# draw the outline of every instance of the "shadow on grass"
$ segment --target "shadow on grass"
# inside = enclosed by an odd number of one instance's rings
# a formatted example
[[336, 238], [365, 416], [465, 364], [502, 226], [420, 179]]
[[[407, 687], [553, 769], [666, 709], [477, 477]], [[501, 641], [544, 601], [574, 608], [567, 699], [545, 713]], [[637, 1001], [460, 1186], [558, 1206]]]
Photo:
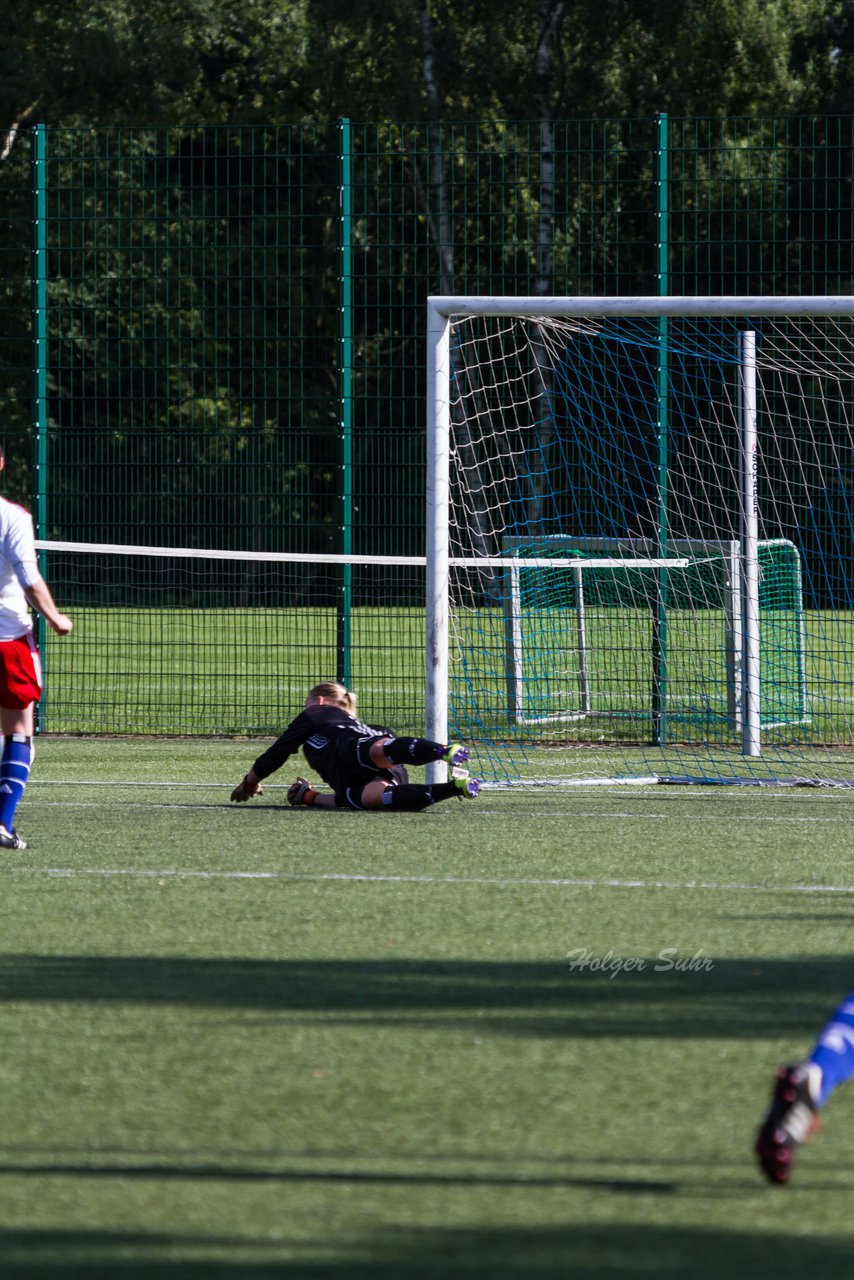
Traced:
[[526, 1190], [570, 1188], [607, 1191], [623, 1195], [664, 1195], [677, 1193], [678, 1182], [639, 1178], [595, 1176], [502, 1174], [491, 1173], [394, 1172], [346, 1169], [278, 1169], [226, 1163], [191, 1163], [160, 1160], [132, 1163], [126, 1161], [73, 1163], [59, 1161], [21, 1164], [5, 1161], [0, 1154], [0, 1176], [31, 1177], [53, 1176], [116, 1179], [207, 1182], [313, 1183], [358, 1185], [521, 1188]]
[[662, 956], [634, 957], [631, 971], [573, 969], [568, 961], [520, 962], [393, 960], [285, 960], [51, 956], [0, 956], [0, 1002], [116, 1002], [286, 1014], [304, 1019], [457, 1026], [472, 1018], [479, 1029], [538, 1036], [782, 1037], [795, 1033], [810, 1037], [851, 986], [851, 965], [848, 957], [814, 957], [808, 960], [770, 959], [743, 960]]
[[[791, 1235], [767, 1235], [705, 1230], [698, 1228], [615, 1224], [606, 1226], [578, 1226], [530, 1228], [422, 1229], [386, 1232], [334, 1253], [325, 1241], [314, 1246], [312, 1259], [278, 1260], [269, 1253], [281, 1253], [281, 1247], [264, 1241], [230, 1240], [88, 1232], [33, 1232], [0, 1234], [0, 1259], [4, 1280], [173, 1280], [376, 1280], [568, 1280], [685, 1280], [732, 1280], [732, 1276], [774, 1276], [774, 1280], [834, 1280], [850, 1271], [850, 1241]], [[268, 1254], [259, 1260], [247, 1260], [246, 1254]]]

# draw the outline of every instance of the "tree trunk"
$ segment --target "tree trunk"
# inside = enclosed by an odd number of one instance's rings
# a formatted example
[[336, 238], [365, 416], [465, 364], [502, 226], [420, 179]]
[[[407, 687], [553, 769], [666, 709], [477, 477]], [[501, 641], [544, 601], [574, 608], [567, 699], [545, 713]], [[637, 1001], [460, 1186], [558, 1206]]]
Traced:
[[[565, 0], [540, 0], [540, 32], [534, 66], [540, 114], [540, 204], [537, 245], [535, 293], [538, 297], [553, 294], [554, 196], [554, 125], [552, 113], [553, 76], [552, 49], [565, 9]], [[553, 396], [553, 373], [542, 343], [536, 336], [531, 343], [538, 385], [531, 390], [550, 406]], [[545, 480], [538, 467], [537, 478], [533, 481], [529, 513], [530, 522], [535, 525], [542, 517]], [[546, 461], [555, 434], [549, 413], [540, 417], [537, 440], [533, 443]]]

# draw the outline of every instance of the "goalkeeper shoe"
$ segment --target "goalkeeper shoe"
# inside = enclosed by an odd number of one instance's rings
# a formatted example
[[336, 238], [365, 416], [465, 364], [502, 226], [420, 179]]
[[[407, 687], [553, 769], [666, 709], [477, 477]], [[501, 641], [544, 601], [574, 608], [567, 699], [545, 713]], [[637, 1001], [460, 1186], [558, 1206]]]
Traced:
[[470, 752], [468, 748], [458, 743], [451, 743], [444, 748], [443, 757], [447, 762], [452, 770], [465, 765], [469, 758]]
[[316, 792], [311, 786], [308, 781], [302, 778], [297, 778], [295, 782], [290, 785], [287, 792], [287, 799], [290, 806], [300, 806], [313, 803], [316, 797]]
[[0, 848], [22, 850], [28, 847], [26, 842], [17, 833], [14, 828], [10, 829], [0, 824]]
[[477, 797], [481, 788], [481, 781], [476, 778], [466, 776], [462, 777], [455, 777], [452, 780], [461, 799], [472, 799]]
[[772, 1183], [785, 1184], [789, 1180], [796, 1148], [806, 1141], [819, 1126], [817, 1097], [820, 1074], [809, 1063], [786, 1066], [777, 1073], [770, 1106], [758, 1133], [755, 1145], [755, 1151], [761, 1170]]

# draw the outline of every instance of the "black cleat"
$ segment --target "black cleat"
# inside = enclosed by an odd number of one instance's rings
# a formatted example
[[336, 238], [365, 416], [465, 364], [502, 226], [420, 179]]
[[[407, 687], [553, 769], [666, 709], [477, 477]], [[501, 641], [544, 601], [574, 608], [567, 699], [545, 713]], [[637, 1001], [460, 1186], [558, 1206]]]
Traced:
[[13, 827], [11, 830], [0, 824], [0, 848], [5, 849], [9, 849], [22, 850], [28, 847], [26, 842], [18, 834]]
[[761, 1170], [772, 1183], [782, 1185], [789, 1181], [796, 1149], [819, 1127], [817, 1098], [819, 1071], [808, 1063], [791, 1065], [780, 1069], [777, 1074], [770, 1106], [758, 1133], [754, 1148]]

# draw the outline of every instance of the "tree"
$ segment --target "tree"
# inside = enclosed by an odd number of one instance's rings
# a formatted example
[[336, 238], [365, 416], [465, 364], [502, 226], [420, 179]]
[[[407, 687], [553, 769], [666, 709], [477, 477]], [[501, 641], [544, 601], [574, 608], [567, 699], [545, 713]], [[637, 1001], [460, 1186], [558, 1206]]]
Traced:
[[135, 125], [226, 122], [236, 117], [248, 120], [287, 118], [309, 105], [300, 89], [300, 50], [305, 41], [304, 6], [299, 0], [229, 0], [186, 0], [178, 7], [169, 0], [79, 0], [71, 6], [63, 0], [36, 0], [28, 6], [0, 0], [0, 26], [5, 34], [0, 53], [0, 150], [8, 157], [16, 136], [26, 124]]
[[[184, 126], [151, 144], [152, 168], [129, 169], [111, 154], [75, 161], [79, 214], [104, 229], [97, 178], [107, 172], [134, 207], [154, 210], [137, 243], [112, 246], [114, 274], [128, 285], [119, 309], [106, 271], [92, 287], [84, 257], [50, 287], [88, 311], [90, 331], [148, 359], [145, 323], [133, 311], [142, 295], [149, 324], [158, 322], [153, 290], [163, 287], [165, 258], [181, 259], [188, 283], [162, 325], [206, 344], [208, 382], [172, 388], [161, 429], [203, 422], [240, 440], [249, 415], [261, 457], [264, 432], [280, 427], [282, 395], [248, 392], [234, 373], [223, 398], [214, 367], [266, 368], [282, 357], [282, 329], [297, 312], [323, 347], [322, 359], [294, 357], [312, 383], [310, 430], [319, 438], [335, 414], [335, 283], [337, 195], [335, 121], [345, 115], [362, 126], [355, 260], [361, 278], [364, 352], [360, 390], [371, 389], [374, 420], [391, 424], [400, 405], [417, 399], [403, 370], [417, 367], [419, 338], [411, 319], [426, 290], [579, 291], [619, 279], [624, 290], [647, 283], [644, 247], [650, 243], [651, 139], [655, 113], [710, 117], [720, 139], [731, 116], [747, 115], [758, 149], [687, 145], [691, 199], [706, 206], [707, 223], [686, 223], [686, 279], [735, 280], [740, 246], [713, 233], [721, 183], [733, 209], [797, 169], [761, 113], [848, 111], [854, 106], [854, 20], [848, 0], [503, 0], [246, 0], [48, 0], [25, 5], [0, 0], [0, 199], [0, 257], [10, 265], [0, 311], [6, 380], [1, 429], [26, 438], [29, 391], [27, 256], [31, 231], [25, 129], [37, 120], [51, 125], [60, 157], [64, 124], [86, 139], [89, 126]], [[833, 194], [817, 164], [827, 153], [808, 139], [799, 154], [792, 207], [825, 211], [812, 220], [813, 242], [843, 240], [831, 220], [850, 206], [850, 147], [836, 146]], [[221, 300], [215, 270], [185, 268], [199, 248], [218, 249], [192, 221], [201, 188], [214, 204], [225, 189], [259, 196], [235, 196], [225, 215], [246, 258], [228, 271], [235, 325], [210, 319]], [[120, 375], [69, 326], [63, 377], [86, 376], [104, 404], [105, 380]], [[762, 277], [786, 288], [780, 256], [799, 254], [798, 234], [776, 222]], [[241, 316], [262, 316], [250, 355], [224, 351]], [[288, 278], [286, 307], [279, 296], [260, 304], [255, 279]], [[572, 149], [569, 122], [596, 121], [595, 140]], [[236, 124], [257, 124], [252, 156], [243, 151]], [[72, 200], [74, 183], [53, 170], [55, 198]], [[639, 145], [625, 148], [621, 128], [637, 117]], [[705, 276], [698, 266], [705, 238], [710, 257]], [[227, 156], [211, 171], [210, 155]]]

